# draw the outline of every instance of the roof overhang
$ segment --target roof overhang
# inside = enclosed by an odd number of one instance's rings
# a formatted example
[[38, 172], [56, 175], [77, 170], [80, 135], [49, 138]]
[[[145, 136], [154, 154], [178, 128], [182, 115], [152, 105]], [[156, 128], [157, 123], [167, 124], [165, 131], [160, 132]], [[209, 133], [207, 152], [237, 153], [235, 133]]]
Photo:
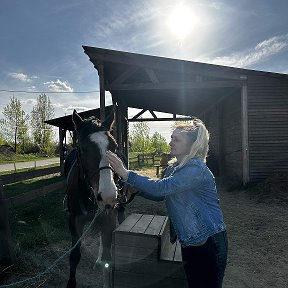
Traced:
[[120, 101], [128, 107], [185, 115], [193, 115], [197, 116], [203, 114], [207, 108], [225, 98], [236, 94], [240, 95], [241, 88], [250, 75], [270, 75], [274, 77], [286, 77], [288, 75], [236, 68], [174, 59], [119, 51], [86, 46], [82, 46], [85, 52], [99, 73], [99, 66], [104, 73], [104, 81], [105, 90], [110, 92], [115, 101]]

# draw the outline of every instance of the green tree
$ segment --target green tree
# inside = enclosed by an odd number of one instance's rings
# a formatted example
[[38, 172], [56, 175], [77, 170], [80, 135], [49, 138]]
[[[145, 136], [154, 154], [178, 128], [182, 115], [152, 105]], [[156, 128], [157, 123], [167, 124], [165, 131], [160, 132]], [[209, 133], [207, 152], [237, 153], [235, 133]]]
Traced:
[[3, 134], [4, 128], [4, 119], [0, 119], [0, 145], [1, 145], [5, 144], [6, 140], [5, 142], [4, 132]]
[[151, 149], [150, 135], [150, 129], [146, 122], [137, 122], [135, 123], [134, 123], [131, 131], [129, 137], [130, 146], [131, 152], [149, 153]]
[[32, 132], [33, 138], [35, 143], [39, 145], [42, 152], [46, 154], [49, 154], [53, 146], [53, 132], [52, 127], [43, 122], [54, 117], [54, 109], [49, 98], [46, 94], [42, 94], [38, 96], [36, 105], [34, 105], [31, 114], [31, 122]]
[[28, 133], [28, 124], [29, 117], [22, 108], [21, 102], [16, 97], [12, 96], [9, 103], [5, 106], [3, 112], [4, 118], [2, 122], [2, 127], [4, 132], [3, 134], [6, 141], [14, 144], [14, 149], [16, 153], [17, 150], [17, 144], [21, 141], [22, 146], [26, 145], [24, 139], [29, 138]]
[[154, 151], [152, 152], [168, 152], [170, 149], [168, 143], [166, 141], [165, 137], [160, 134], [159, 132], [156, 132], [152, 135], [151, 140], [151, 146]]

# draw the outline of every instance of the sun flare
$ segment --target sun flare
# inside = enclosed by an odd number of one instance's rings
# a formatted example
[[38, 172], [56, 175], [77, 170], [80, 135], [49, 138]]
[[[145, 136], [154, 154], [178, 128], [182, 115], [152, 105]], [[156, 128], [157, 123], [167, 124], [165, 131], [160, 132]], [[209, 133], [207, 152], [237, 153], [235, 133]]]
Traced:
[[175, 7], [172, 12], [169, 18], [168, 19], [168, 26], [172, 33], [176, 35], [178, 38], [183, 39], [189, 35], [193, 29], [195, 22], [195, 18], [192, 11], [191, 10], [188, 6], [182, 5], [178, 5], [180, 6]]

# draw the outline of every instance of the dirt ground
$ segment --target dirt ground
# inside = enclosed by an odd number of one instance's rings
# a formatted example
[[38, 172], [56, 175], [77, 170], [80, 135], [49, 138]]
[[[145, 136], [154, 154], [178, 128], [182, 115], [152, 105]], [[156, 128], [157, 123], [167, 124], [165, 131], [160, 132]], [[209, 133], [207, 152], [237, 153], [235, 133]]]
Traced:
[[[223, 288], [256, 288], [271, 287], [284, 288], [288, 287], [288, 187], [287, 178], [278, 175], [253, 189], [228, 191], [228, 187], [218, 182], [218, 190], [227, 227], [229, 244], [229, 252], [228, 263]], [[83, 240], [82, 251], [82, 257], [77, 271], [78, 283], [78, 288], [103, 287], [102, 273], [99, 267], [93, 269], [94, 261], [97, 257], [99, 242], [99, 235], [90, 235]], [[21, 280], [43, 271], [71, 245], [67, 240], [59, 245], [52, 245], [24, 256], [34, 262], [33, 268], [26, 267], [29, 273], [11, 276], [9, 283]], [[46, 276], [32, 284], [24, 284], [14, 287], [65, 287], [68, 275], [68, 257], [64, 257], [50, 276]], [[166, 215], [165, 205], [146, 200], [140, 197], [136, 197], [126, 210], [128, 214], [135, 213]]]

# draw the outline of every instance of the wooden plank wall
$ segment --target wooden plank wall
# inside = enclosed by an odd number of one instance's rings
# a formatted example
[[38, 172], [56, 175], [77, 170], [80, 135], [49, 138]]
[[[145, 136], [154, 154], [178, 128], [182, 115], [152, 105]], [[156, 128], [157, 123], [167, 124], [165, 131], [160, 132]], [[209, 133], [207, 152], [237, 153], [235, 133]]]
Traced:
[[205, 121], [210, 134], [209, 155], [207, 159], [207, 164], [215, 176], [226, 177], [231, 177], [231, 176], [237, 180], [242, 181], [242, 148], [241, 115], [241, 96], [240, 90], [227, 97], [205, 115]]
[[232, 177], [238, 180], [242, 181], [242, 142], [241, 119], [241, 96], [239, 92], [235, 94], [230, 96], [225, 99], [222, 104], [222, 132], [222, 142], [223, 172], [226, 177], [227, 176]]
[[208, 112], [210, 113], [205, 114], [205, 124], [210, 134], [209, 149], [207, 160], [207, 165], [214, 175], [215, 176], [221, 176], [219, 169], [220, 171], [219, 163], [221, 155], [220, 156], [219, 142], [220, 144], [219, 133], [219, 124], [220, 126], [218, 114], [219, 108], [218, 106], [213, 109]]
[[288, 172], [288, 78], [284, 79], [268, 76], [250, 76], [248, 79], [248, 114], [249, 136], [249, 150], [250, 172], [250, 182], [256, 182], [263, 179], [276, 172]]

